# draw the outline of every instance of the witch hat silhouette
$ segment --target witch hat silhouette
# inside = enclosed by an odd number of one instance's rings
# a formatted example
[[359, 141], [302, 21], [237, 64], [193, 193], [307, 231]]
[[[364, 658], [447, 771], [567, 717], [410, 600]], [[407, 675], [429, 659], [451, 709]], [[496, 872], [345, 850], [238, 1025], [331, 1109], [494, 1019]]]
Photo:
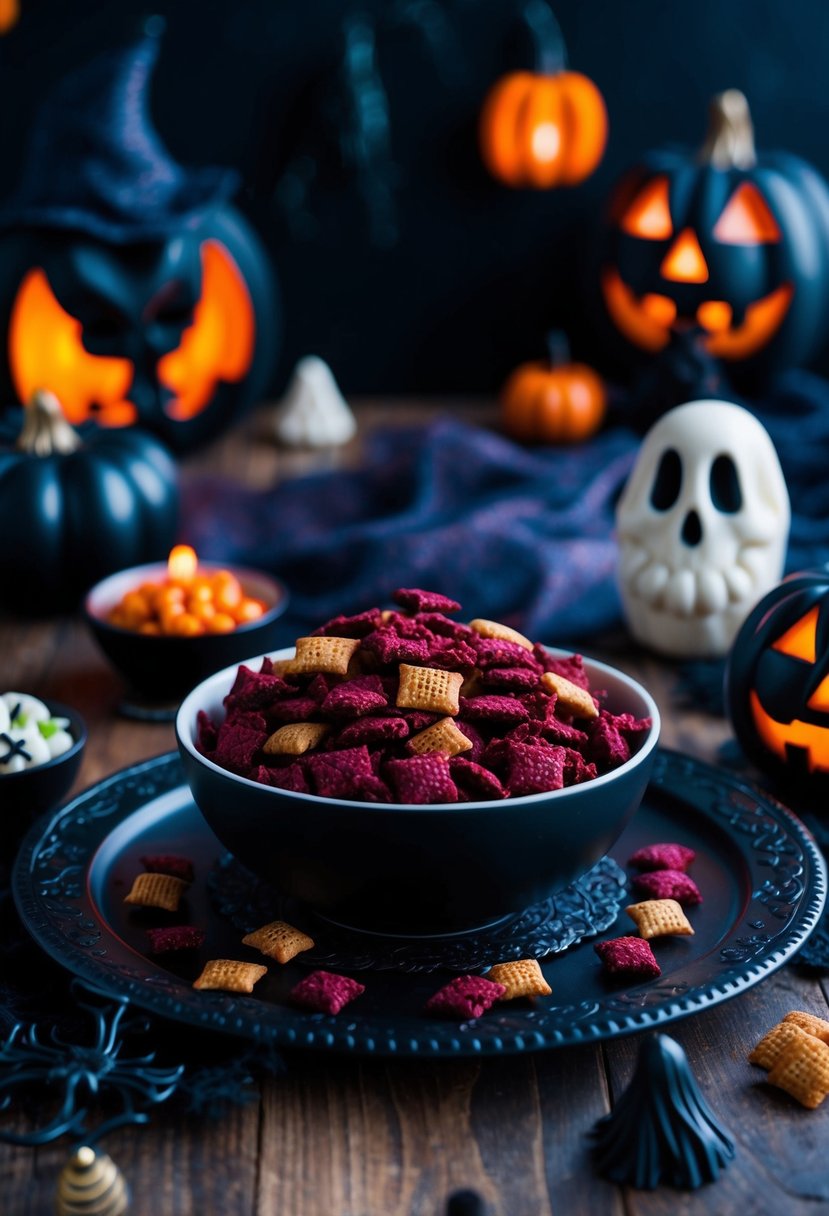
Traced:
[[45, 99], [35, 119], [20, 185], [0, 212], [0, 229], [16, 226], [72, 230], [117, 244], [163, 239], [184, 227], [195, 226], [204, 210], [232, 195], [239, 181], [234, 170], [213, 167], [185, 168], [172, 159], [151, 122], [149, 107], [149, 85], [159, 51], [164, 19], [151, 17], [145, 24], [143, 36], [130, 46], [111, 49], [64, 77]]

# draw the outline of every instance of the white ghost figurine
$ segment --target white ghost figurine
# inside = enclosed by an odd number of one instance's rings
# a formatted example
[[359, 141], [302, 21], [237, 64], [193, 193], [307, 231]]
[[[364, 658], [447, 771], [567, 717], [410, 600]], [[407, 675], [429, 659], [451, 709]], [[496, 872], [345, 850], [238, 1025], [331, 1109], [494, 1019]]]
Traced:
[[750, 608], [782, 577], [790, 520], [789, 498], [780, 463], [768, 433], [753, 415], [736, 404], [704, 399], [680, 405], [661, 417], [647, 434], [617, 508], [616, 521], [620, 550], [619, 587], [629, 630], [640, 643], [664, 654], [691, 659], [725, 655]]
[[318, 447], [344, 444], [353, 437], [357, 430], [356, 420], [340, 391], [328, 365], [320, 357], [308, 356], [298, 362], [285, 395], [278, 409], [275, 426], [277, 437], [286, 445]]
[[74, 741], [68, 730], [69, 720], [65, 718], [53, 718], [47, 706], [40, 700], [27, 694], [12, 691], [0, 695], [0, 774], [17, 772], [46, 763], [69, 750]]

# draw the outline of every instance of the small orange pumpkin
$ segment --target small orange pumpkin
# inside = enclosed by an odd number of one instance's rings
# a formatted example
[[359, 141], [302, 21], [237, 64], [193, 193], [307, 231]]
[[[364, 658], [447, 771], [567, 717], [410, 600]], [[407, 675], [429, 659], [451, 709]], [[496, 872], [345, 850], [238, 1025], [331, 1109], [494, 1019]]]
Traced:
[[549, 359], [521, 364], [509, 377], [502, 391], [501, 404], [503, 425], [512, 436], [522, 442], [565, 443], [579, 442], [591, 437], [601, 426], [606, 413], [607, 397], [605, 386], [600, 376], [586, 364], [569, 362], [569, 346], [564, 335], [557, 332], [548, 337]]
[[602, 158], [607, 138], [607, 114], [602, 95], [594, 83], [583, 74], [565, 70], [564, 40], [550, 8], [540, 0], [530, 0], [522, 15], [534, 39], [536, 50], [536, 71], [514, 71], [497, 80], [484, 101], [480, 119], [479, 140], [483, 160], [491, 174], [509, 186], [542, 189], [579, 183], [592, 173]]

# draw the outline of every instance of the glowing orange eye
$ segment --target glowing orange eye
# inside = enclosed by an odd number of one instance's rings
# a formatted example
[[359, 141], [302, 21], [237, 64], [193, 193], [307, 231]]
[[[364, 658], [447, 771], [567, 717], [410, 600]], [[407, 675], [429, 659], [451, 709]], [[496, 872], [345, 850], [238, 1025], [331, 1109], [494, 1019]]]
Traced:
[[751, 245], [765, 243], [778, 243], [781, 238], [780, 230], [768, 206], [755, 186], [745, 181], [733, 194], [719, 218], [713, 230], [714, 238], [723, 243], [739, 245]]
[[819, 608], [815, 606], [772, 644], [772, 649], [788, 656], [800, 659], [813, 664], [816, 660], [816, 636]]
[[702, 283], [708, 281], [709, 271], [705, 258], [696, 236], [690, 228], [686, 228], [679, 235], [669, 250], [660, 267], [660, 272], [665, 279], [677, 282]]
[[670, 238], [673, 233], [673, 226], [669, 206], [669, 184], [667, 178], [661, 177], [653, 180], [639, 193], [625, 212], [620, 222], [621, 229], [630, 235], [646, 239], [656, 240]]

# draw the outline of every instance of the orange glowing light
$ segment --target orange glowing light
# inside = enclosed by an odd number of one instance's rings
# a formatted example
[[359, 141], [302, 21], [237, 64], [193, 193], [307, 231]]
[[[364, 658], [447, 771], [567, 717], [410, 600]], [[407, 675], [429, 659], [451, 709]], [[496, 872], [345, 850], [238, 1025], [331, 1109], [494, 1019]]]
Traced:
[[669, 250], [660, 268], [663, 278], [676, 282], [701, 283], [706, 282], [709, 277], [708, 267], [697, 237], [690, 228], [686, 228], [679, 235]]
[[756, 693], [752, 689], [749, 694], [751, 712], [759, 736], [765, 746], [783, 762], [788, 760], [788, 746], [802, 749], [806, 754], [809, 772], [829, 771], [829, 728], [806, 723], [796, 718], [785, 724], [776, 721], [765, 712]]
[[772, 649], [788, 656], [798, 658], [812, 664], [816, 662], [816, 635], [819, 612], [819, 607], [815, 606], [784, 633], [772, 644]]
[[734, 193], [720, 216], [713, 230], [714, 238], [724, 243], [742, 245], [751, 245], [765, 243], [778, 243], [781, 238], [780, 230], [768, 206], [755, 186], [745, 181]]
[[198, 569], [198, 560], [195, 550], [190, 546], [181, 544], [173, 547], [168, 557], [168, 572], [170, 580], [175, 583], [184, 584], [192, 582]]
[[747, 307], [744, 320], [740, 326], [712, 335], [706, 339], [706, 347], [712, 355], [727, 359], [744, 359], [750, 357], [767, 344], [783, 322], [794, 294], [791, 284], [783, 284], [767, 295]]
[[669, 327], [645, 310], [633, 291], [629, 288], [615, 269], [608, 267], [602, 273], [601, 282], [604, 298], [612, 320], [622, 334], [641, 348], [653, 352], [661, 350], [669, 341]]
[[665, 328], [669, 328], [676, 321], [677, 309], [675, 302], [668, 297], [657, 293], [646, 293], [641, 300], [641, 306], [646, 314]]
[[640, 192], [625, 212], [620, 222], [621, 229], [629, 235], [653, 240], [670, 238], [674, 232], [669, 205], [669, 183], [667, 178], [661, 177], [653, 180]]
[[704, 302], [697, 310], [697, 319], [700, 325], [710, 333], [716, 333], [726, 331], [730, 328], [733, 316], [732, 307], [725, 301], [712, 300]]
[[820, 683], [809, 698], [807, 704], [809, 708], [815, 711], [826, 713], [829, 709], [829, 677], [825, 677]]

